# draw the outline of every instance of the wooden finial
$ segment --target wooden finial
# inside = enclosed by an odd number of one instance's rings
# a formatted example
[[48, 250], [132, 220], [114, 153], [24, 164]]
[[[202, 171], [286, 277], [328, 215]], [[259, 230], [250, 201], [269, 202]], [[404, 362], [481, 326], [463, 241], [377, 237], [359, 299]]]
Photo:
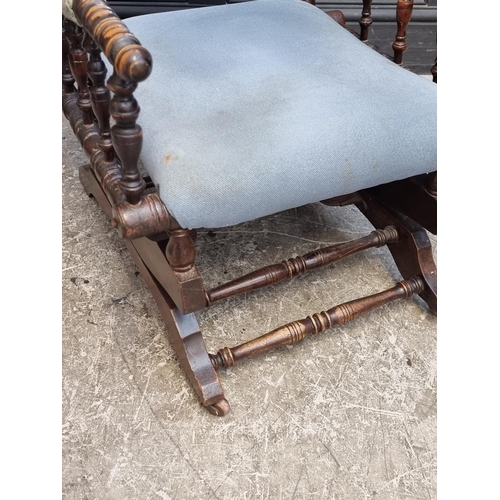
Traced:
[[112, 64], [119, 77], [126, 81], [136, 83], [144, 80], [150, 75], [152, 68], [152, 59], [151, 55], [132, 34], [121, 20], [103, 0], [73, 0], [73, 10], [76, 16], [91, 35], [107, 58]]

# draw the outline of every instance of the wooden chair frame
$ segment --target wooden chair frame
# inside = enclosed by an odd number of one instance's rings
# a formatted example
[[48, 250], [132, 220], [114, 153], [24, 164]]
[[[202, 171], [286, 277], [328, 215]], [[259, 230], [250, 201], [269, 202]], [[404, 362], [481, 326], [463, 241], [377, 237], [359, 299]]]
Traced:
[[[142, 131], [136, 122], [140, 110], [133, 93], [139, 83], [149, 76], [152, 65], [152, 57], [103, 0], [73, 0], [73, 10], [82, 27], [65, 18], [63, 22], [63, 111], [90, 162], [80, 168], [80, 180], [87, 194], [94, 197], [123, 239], [159, 308], [178, 358], [202, 404], [216, 415], [225, 415], [229, 409], [217, 372], [218, 368], [231, 366], [241, 359], [298, 341], [355, 318], [391, 301], [419, 294], [433, 312], [437, 312], [437, 274], [427, 231], [437, 235], [437, 176], [435, 172], [322, 201], [329, 206], [355, 205], [376, 228], [371, 234], [356, 240], [325, 248], [263, 268], [210, 290], [205, 288], [202, 277], [195, 265], [195, 250], [196, 231], [182, 228], [163, 204], [150, 177], [141, 175], [138, 165], [142, 144]], [[215, 354], [208, 353], [194, 313], [220, 300], [285, 280], [304, 272], [324, 266], [361, 250], [387, 245], [403, 278], [393, 288], [374, 295], [349, 302], [286, 325], [244, 344], [232, 348], [224, 347]], [[410, 19], [413, 1], [397, 0], [398, 29], [394, 45], [394, 62], [400, 65], [406, 46], [406, 28]], [[364, 0], [360, 23], [360, 36], [346, 26], [340, 10], [327, 13], [352, 33], [376, 50], [367, 40], [371, 23], [371, 0]], [[106, 82], [106, 68], [100, 52], [107, 57], [115, 70]], [[437, 82], [437, 63], [431, 72]]]

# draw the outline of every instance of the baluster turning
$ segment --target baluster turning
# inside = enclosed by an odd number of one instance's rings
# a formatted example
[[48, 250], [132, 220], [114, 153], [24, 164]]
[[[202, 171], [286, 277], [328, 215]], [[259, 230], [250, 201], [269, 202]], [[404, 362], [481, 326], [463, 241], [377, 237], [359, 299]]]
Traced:
[[108, 80], [107, 85], [114, 95], [110, 104], [110, 111], [115, 123], [111, 130], [111, 134], [113, 145], [122, 167], [122, 178], [120, 184], [128, 202], [134, 205], [138, 203], [145, 188], [145, 183], [138, 169], [138, 162], [142, 148], [143, 136], [142, 128], [136, 122], [140, 109], [133, 93], [137, 87], [137, 83], [131, 83], [122, 79], [115, 71]]
[[408, 280], [402, 281], [392, 288], [376, 294], [351, 301], [310, 316], [304, 319], [292, 322], [250, 341], [232, 348], [225, 347], [213, 355], [209, 355], [214, 368], [231, 367], [239, 360], [301, 341], [308, 336], [323, 332], [335, 326], [352, 320], [385, 304], [401, 298], [409, 298], [415, 294], [421, 293], [424, 289], [424, 281], [419, 277], [415, 277]]
[[406, 32], [413, 10], [413, 0], [398, 0], [397, 4], [396, 13], [397, 27], [398, 27], [395, 41], [392, 46], [394, 53], [394, 62], [398, 64], [402, 64], [403, 52], [407, 49]]
[[[83, 47], [83, 41], [85, 33], [83, 29], [67, 19], [64, 22], [65, 32], [70, 45], [68, 59], [71, 72], [76, 82], [78, 91], [78, 97], [77, 104], [81, 111], [84, 125], [93, 125], [93, 115], [88, 86], [87, 62], [88, 60], [87, 54]], [[68, 87], [69, 90], [69, 79], [67, 79]]]
[[363, 4], [362, 15], [359, 21], [360, 27], [361, 28], [360, 37], [361, 41], [367, 41], [369, 36], [369, 29], [373, 21], [371, 17], [371, 8], [372, 0], [363, 0]]

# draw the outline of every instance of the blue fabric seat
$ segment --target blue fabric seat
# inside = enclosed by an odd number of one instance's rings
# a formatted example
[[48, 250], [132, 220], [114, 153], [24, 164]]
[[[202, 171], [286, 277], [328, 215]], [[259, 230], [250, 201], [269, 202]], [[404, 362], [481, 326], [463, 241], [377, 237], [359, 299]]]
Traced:
[[313, 202], [419, 174], [436, 170], [436, 85], [399, 67], [359, 41], [319, 9], [299, 0], [258, 0], [253, 2], [147, 15], [127, 19], [127, 25], [153, 56], [153, 74], [134, 92], [142, 110], [138, 122], [144, 129], [143, 164], [159, 188], [160, 196], [174, 217], [185, 228], [213, 228], [235, 224]]

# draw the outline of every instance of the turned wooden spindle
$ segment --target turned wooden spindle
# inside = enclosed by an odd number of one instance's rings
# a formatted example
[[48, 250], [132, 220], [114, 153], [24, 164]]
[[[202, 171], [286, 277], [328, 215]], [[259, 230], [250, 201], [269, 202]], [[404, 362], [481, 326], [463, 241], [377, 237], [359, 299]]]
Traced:
[[207, 306], [214, 302], [234, 295], [274, 284], [297, 275], [332, 263], [359, 251], [373, 247], [377, 247], [396, 242], [399, 237], [395, 227], [389, 226], [382, 230], [377, 230], [364, 237], [348, 242], [335, 245], [317, 250], [258, 270], [206, 292]]
[[360, 36], [360, 41], [367, 41], [369, 36], [369, 29], [373, 22], [371, 15], [371, 8], [372, 0], [363, 0], [363, 4], [362, 15], [359, 20], [359, 24], [361, 29]]
[[194, 264], [196, 254], [196, 250], [189, 229], [177, 229], [169, 231], [169, 240], [166, 249], [166, 257], [173, 270], [179, 272], [184, 272], [190, 270]]
[[433, 78], [433, 82], [437, 84], [437, 58], [436, 58], [432, 67], [431, 68], [431, 73]]
[[72, 94], [76, 91], [74, 86], [75, 80], [71, 72], [68, 58], [70, 50], [70, 45], [68, 39], [66, 35], [66, 31], [64, 27], [64, 23], [63, 21], [62, 40], [62, 76], [63, 92], [66, 94]]
[[103, 152], [105, 161], [111, 163], [114, 159], [114, 151], [111, 137], [110, 116], [110, 106], [111, 94], [105, 83], [107, 71], [106, 67], [101, 57], [101, 51], [91, 36], [86, 36], [86, 47], [89, 54], [89, 59], [87, 69], [89, 77], [92, 83], [90, 90], [91, 105], [98, 124], [101, 138], [98, 143], [100, 148]]
[[122, 168], [122, 178], [120, 184], [128, 202], [133, 205], [138, 203], [145, 188], [145, 183], [138, 168], [138, 162], [142, 148], [143, 136], [142, 128], [136, 123], [140, 109], [133, 93], [137, 87], [136, 83], [125, 82], [115, 71], [108, 80], [107, 85], [114, 95], [110, 103], [110, 112], [116, 124], [111, 129], [112, 142]]
[[424, 281], [419, 277], [415, 277], [400, 282], [391, 288], [379, 293], [342, 304], [326, 311], [314, 314], [304, 319], [292, 322], [255, 339], [232, 348], [225, 347], [216, 354], [209, 355], [215, 369], [230, 367], [240, 360], [284, 346], [299, 342], [308, 336], [323, 332], [335, 326], [352, 320], [388, 303], [401, 298], [407, 299], [416, 294], [421, 293], [424, 289]]
[[84, 31], [83, 29], [67, 19], [64, 22], [65, 33], [70, 45], [68, 59], [71, 72], [77, 84], [78, 96], [77, 104], [81, 111], [84, 125], [93, 125], [93, 116], [88, 85], [87, 63], [88, 61], [87, 53], [83, 47]]
[[111, 128], [111, 136], [114, 149], [120, 161], [122, 169], [122, 177], [120, 184], [128, 203], [135, 205], [140, 201], [145, 185], [137, 165], [142, 147], [142, 129], [136, 122], [140, 109], [138, 104], [133, 95], [138, 83], [145, 80], [152, 71], [152, 59], [150, 54], [133, 35], [121, 20], [103, 0], [73, 0], [73, 11], [75, 15], [113, 66], [114, 71], [107, 83], [108, 88], [114, 93], [110, 103], [110, 113], [116, 124]]
[[413, 10], [413, 0], [397, 0], [396, 14], [397, 26], [398, 27], [395, 41], [392, 46], [394, 53], [394, 62], [401, 65], [404, 51], [407, 49], [406, 32]]

